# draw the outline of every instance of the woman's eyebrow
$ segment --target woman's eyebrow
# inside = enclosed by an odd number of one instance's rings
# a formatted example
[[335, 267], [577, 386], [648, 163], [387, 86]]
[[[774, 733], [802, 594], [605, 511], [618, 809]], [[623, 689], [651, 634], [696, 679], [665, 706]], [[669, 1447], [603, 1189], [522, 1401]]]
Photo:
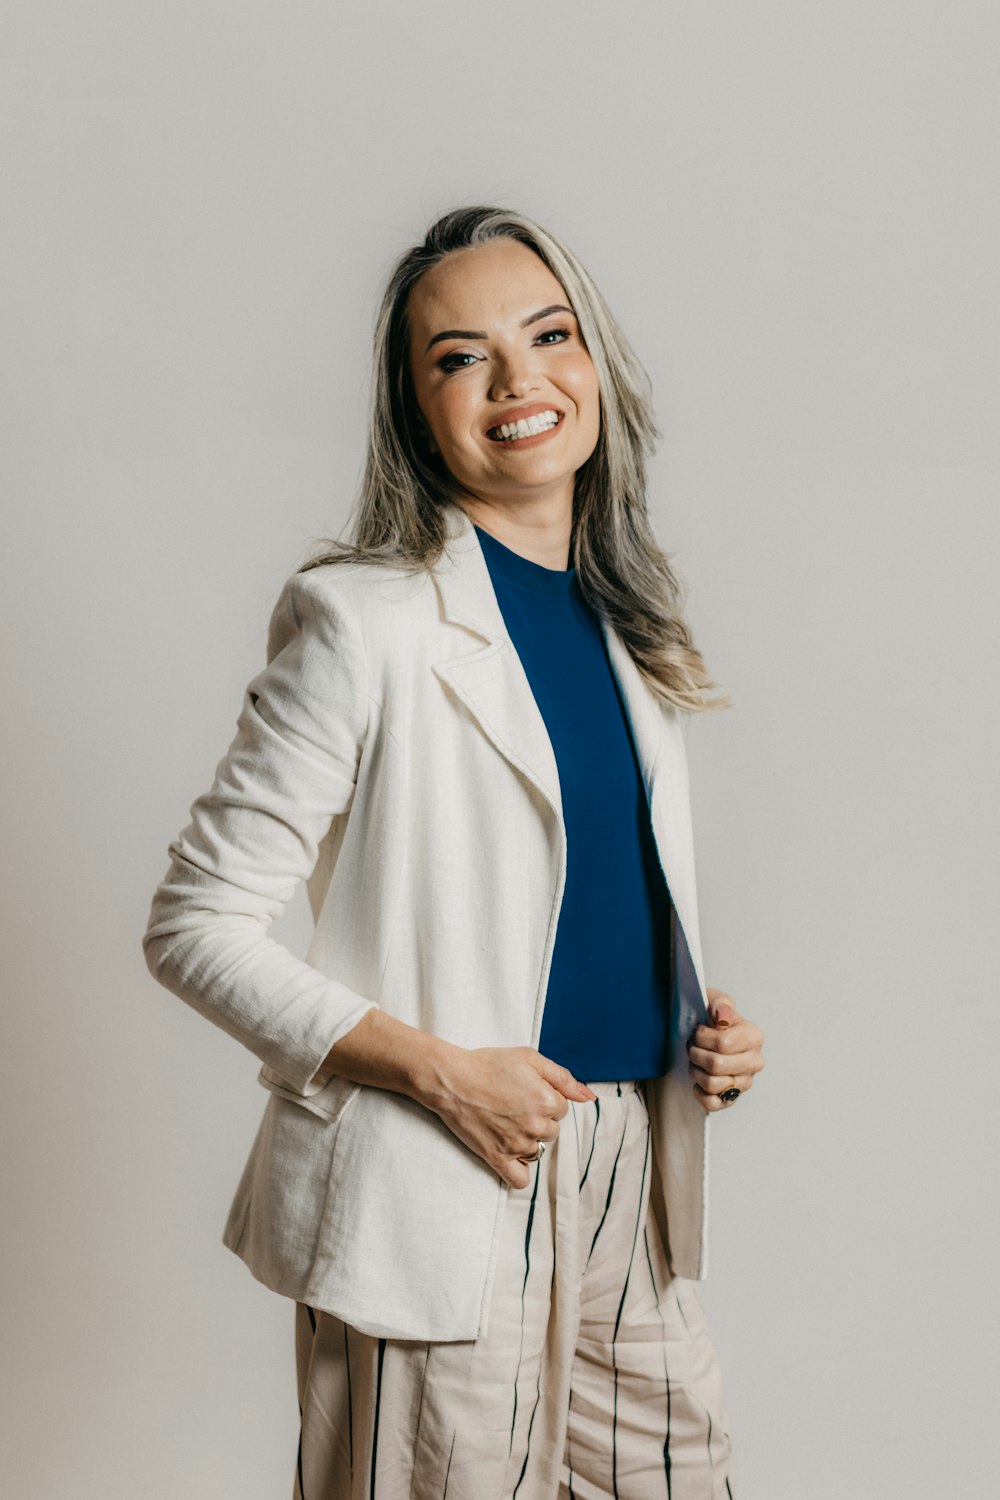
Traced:
[[[487, 332], [453, 329], [437, 333], [429, 341], [425, 350], [425, 355], [436, 342], [452, 338], [484, 339], [488, 337]], [[555, 312], [564, 312], [574, 316], [572, 309], [562, 304], [553, 304], [530, 315], [521, 322], [520, 327], [524, 328], [537, 321]]]

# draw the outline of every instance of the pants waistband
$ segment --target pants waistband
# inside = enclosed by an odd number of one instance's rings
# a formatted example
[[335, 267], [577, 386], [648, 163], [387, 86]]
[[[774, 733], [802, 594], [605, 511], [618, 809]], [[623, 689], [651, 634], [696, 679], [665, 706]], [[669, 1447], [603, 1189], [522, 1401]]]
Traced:
[[581, 1080], [599, 1096], [606, 1097], [611, 1096], [613, 1097], [639, 1091], [641, 1081], [632, 1079], [628, 1080], [610, 1081], [605, 1080], [595, 1081]]

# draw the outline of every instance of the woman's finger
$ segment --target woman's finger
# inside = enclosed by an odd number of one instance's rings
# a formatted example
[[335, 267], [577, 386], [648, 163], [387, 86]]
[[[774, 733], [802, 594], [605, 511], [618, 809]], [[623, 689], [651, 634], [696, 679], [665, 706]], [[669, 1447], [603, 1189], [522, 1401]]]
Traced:
[[[737, 1101], [732, 1100], [728, 1101], [721, 1099], [721, 1093], [734, 1086], [732, 1078], [727, 1080], [706, 1079], [706, 1086], [696, 1081], [692, 1086], [698, 1100], [707, 1111], [712, 1112], [729, 1108]], [[740, 1089], [741, 1096], [752, 1088], [752, 1077], [748, 1075], [736, 1075], [735, 1086]]]
[[[536, 1054], [538, 1070], [543, 1078], [566, 1100], [573, 1098], [593, 1101], [597, 1096], [586, 1084], [575, 1078], [568, 1068], [541, 1054]], [[566, 1113], [568, 1109], [568, 1102], [563, 1104], [562, 1113]]]
[[763, 1055], [758, 1050], [749, 1050], [733, 1053], [725, 1053], [692, 1045], [688, 1050], [690, 1063], [710, 1074], [726, 1074], [758, 1072], [764, 1067]]
[[705, 1093], [719, 1094], [734, 1086], [735, 1078], [735, 1086], [744, 1091], [752, 1084], [753, 1073], [734, 1070], [724, 1075], [715, 1075], [707, 1073], [698, 1067], [690, 1070], [693, 1081], [697, 1082]]
[[727, 1027], [720, 1028], [702, 1024], [697, 1027], [691, 1039], [692, 1043], [704, 1047], [733, 1052], [760, 1046], [764, 1041], [763, 1032], [753, 1023], [742, 1018]]

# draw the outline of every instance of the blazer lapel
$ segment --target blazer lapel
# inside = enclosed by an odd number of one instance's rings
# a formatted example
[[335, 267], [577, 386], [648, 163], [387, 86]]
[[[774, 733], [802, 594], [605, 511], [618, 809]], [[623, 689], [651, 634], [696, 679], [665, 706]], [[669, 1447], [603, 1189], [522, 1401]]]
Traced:
[[446, 507], [448, 547], [433, 571], [445, 619], [481, 637], [483, 642], [463, 656], [450, 655], [432, 664], [434, 672], [456, 693], [499, 752], [536, 787], [562, 823], [562, 806], [557, 765], [549, 736], [523, 667], [509, 637], [483, 553], [469, 517], [458, 506]]
[[691, 824], [687, 759], [679, 714], [663, 707], [646, 683], [624, 643], [610, 625], [602, 620], [609, 656], [626, 707], [640, 764], [643, 768], [653, 831], [659, 858], [690, 955], [697, 983], [703, 995], [705, 988], [698, 920], [693, 841]]

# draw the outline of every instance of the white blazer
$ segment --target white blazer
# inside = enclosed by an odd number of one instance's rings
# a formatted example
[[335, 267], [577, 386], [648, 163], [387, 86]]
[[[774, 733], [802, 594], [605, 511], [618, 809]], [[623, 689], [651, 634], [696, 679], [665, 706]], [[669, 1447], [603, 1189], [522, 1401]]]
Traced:
[[[496, 1250], [509, 1187], [432, 1112], [403, 1094], [322, 1075], [327, 1050], [374, 1006], [463, 1047], [537, 1045], [567, 863], [557, 764], [544, 723], [503, 619], [477, 535], [464, 510], [447, 506], [448, 548], [434, 571], [409, 578], [394, 568], [346, 562], [297, 573], [285, 583], [271, 618], [266, 666], [247, 686], [236, 735], [186, 828], [170, 846], [171, 864], [154, 896], [143, 948], [153, 976], [255, 1053], [269, 1098], [225, 1225], [222, 1240], [273, 1291], [331, 1312], [369, 1335], [422, 1340], [471, 1340], [487, 1331]], [[648, 1086], [653, 1137], [653, 1200], [676, 1275], [697, 1280], [707, 1277], [708, 1117], [693, 1094], [685, 1042], [708, 1014], [699, 937], [685, 742], [686, 716], [655, 699], [615, 631], [604, 625], [610, 659], [624, 698], [649, 798], [656, 844], [674, 905], [670, 1068]], [[304, 962], [266, 935], [300, 879], [306, 879], [316, 930]]]

